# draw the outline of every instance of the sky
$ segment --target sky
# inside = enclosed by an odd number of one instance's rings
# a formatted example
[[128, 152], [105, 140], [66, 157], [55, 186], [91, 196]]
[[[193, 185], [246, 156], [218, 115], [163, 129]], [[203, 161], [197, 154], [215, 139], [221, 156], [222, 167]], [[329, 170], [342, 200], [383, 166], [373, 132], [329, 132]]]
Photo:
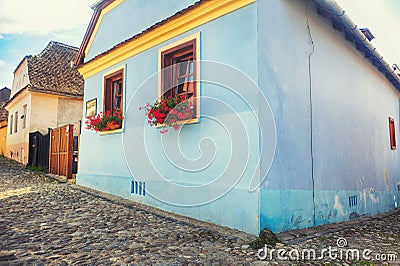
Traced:
[[34, 55], [40, 53], [47, 45], [52, 40], [79, 47], [81, 43], [93, 12], [90, 6], [96, 0], [0, 0], [0, 88], [7, 87], [11, 89], [14, 71], [25, 55]]
[[[90, 7], [96, 0], [0, 0], [0, 88], [6, 87], [12, 88], [13, 72], [25, 55], [34, 55], [40, 53], [51, 40], [57, 41], [78, 47], [81, 43], [92, 14]], [[372, 42], [391, 65], [396, 62], [400, 67], [400, 0], [336, 0], [360, 28], [368, 27], [376, 38]]]

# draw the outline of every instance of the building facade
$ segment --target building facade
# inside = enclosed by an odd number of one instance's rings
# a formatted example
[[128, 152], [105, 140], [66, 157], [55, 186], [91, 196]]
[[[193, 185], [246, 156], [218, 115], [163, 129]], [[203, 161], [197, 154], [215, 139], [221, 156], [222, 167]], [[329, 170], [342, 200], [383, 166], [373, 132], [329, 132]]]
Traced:
[[11, 90], [6, 87], [2, 88], [4, 89], [0, 89], [0, 156], [4, 156], [6, 148], [7, 133], [8, 117], [8, 113], [4, 106], [10, 98]]
[[[95, 113], [114, 111], [113, 101], [124, 117], [121, 129], [98, 133], [87, 129], [82, 132], [77, 184], [104, 191], [170, 211], [235, 228], [254, 234], [266, 227], [277, 232], [342, 221], [397, 208], [399, 201], [400, 179], [398, 175], [399, 158], [394, 137], [398, 135], [400, 82], [398, 77], [357, 27], [350, 30], [345, 26], [352, 22], [348, 16], [340, 16], [342, 9], [333, 1], [254, 1], [152, 1], [104, 0], [93, 6], [94, 14], [75, 62], [85, 81], [85, 103], [96, 103]], [[160, 134], [160, 128], [149, 127], [141, 107], [163, 96], [182, 96], [191, 104], [191, 115], [177, 131], [170, 129], [167, 134]]]
[[82, 112], [83, 84], [83, 80], [76, 69], [71, 68], [70, 63], [77, 54], [78, 49], [68, 45], [52, 41], [47, 46], [40, 54], [32, 56], [27, 56], [23, 59], [14, 72], [13, 87], [11, 93], [11, 98], [6, 107], [9, 113], [8, 122], [8, 128], [7, 145], [5, 155], [16, 160], [21, 163], [28, 164], [29, 138], [29, 133], [38, 131], [43, 134], [47, 134], [49, 128], [54, 128], [71, 123], [78, 127]]

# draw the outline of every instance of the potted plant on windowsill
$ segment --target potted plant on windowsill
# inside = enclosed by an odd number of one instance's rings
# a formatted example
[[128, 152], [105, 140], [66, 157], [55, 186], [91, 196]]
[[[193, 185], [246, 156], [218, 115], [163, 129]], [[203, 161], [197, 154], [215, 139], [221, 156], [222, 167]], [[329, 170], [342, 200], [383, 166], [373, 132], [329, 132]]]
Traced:
[[93, 130], [97, 132], [112, 131], [113, 130], [120, 129], [122, 126], [123, 117], [121, 111], [117, 111], [113, 112], [109, 111], [104, 112], [101, 112], [98, 114], [88, 118], [85, 123], [86, 125], [86, 129], [91, 130]]
[[[145, 107], [140, 107], [140, 109], [144, 109], [146, 114], [148, 125], [156, 127], [162, 127], [164, 128], [168, 126], [172, 127], [176, 130], [178, 130], [180, 125], [193, 118], [193, 105], [190, 100], [186, 99], [184, 95], [173, 96], [163, 96], [159, 99], [155, 101], [154, 105], [147, 103]], [[167, 133], [169, 129], [162, 129], [159, 133]]]

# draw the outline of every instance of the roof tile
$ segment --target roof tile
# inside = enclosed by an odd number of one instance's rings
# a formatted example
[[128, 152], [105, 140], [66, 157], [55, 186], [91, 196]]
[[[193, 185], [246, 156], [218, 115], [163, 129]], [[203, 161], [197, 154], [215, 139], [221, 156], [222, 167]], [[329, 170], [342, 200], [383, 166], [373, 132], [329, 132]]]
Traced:
[[67, 45], [59, 42], [51, 41], [45, 49], [40, 54], [32, 56], [27, 56], [28, 64], [28, 73], [30, 81], [29, 88], [33, 90], [51, 93], [72, 95], [73, 96], [83, 96], [84, 86], [84, 82], [83, 78], [75, 68], [72, 68], [70, 62], [74, 60], [78, 52], [78, 48]]
[[8, 101], [0, 101], [0, 122], [5, 121], [8, 119], [8, 113], [6, 109], [4, 107], [7, 102]]

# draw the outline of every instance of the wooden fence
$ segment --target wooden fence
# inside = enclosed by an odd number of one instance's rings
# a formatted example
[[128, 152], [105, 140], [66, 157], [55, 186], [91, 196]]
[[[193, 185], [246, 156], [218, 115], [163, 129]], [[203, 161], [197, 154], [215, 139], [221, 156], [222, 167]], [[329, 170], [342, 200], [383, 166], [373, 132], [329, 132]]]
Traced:
[[73, 131], [74, 125], [67, 125], [54, 129], [50, 130], [50, 140], [49, 163], [49, 172], [53, 174], [64, 176], [68, 178], [72, 178], [73, 160], [73, 139], [74, 141]]

